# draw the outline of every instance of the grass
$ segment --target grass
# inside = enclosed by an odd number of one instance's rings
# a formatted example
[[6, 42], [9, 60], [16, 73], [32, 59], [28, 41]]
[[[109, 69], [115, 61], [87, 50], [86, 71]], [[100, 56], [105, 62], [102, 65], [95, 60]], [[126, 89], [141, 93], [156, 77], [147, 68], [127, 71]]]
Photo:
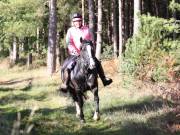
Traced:
[[[100, 86], [99, 90], [101, 119], [96, 122], [92, 120], [93, 108], [93, 97], [91, 93], [88, 93], [89, 99], [85, 101], [84, 110], [86, 122], [83, 126], [75, 116], [75, 110], [74, 105], [69, 97], [59, 94], [56, 90], [60, 84], [59, 73], [49, 77], [46, 72], [46, 68], [42, 67], [37, 69], [29, 70], [21, 68], [14, 68], [10, 69], [6, 68], [1, 69], [0, 76], [0, 135], [9, 135], [11, 134], [16, 135], [20, 134], [41, 135], [114, 135], [169, 135], [165, 124], [170, 114], [168, 110], [170, 109], [172, 105], [165, 102], [160, 98], [155, 96], [150, 90], [141, 89], [129, 80], [126, 78], [124, 83], [118, 74], [113, 74], [113, 84], [107, 87], [103, 87], [101, 82], [99, 82]], [[174, 135], [178, 134], [177, 131]]]

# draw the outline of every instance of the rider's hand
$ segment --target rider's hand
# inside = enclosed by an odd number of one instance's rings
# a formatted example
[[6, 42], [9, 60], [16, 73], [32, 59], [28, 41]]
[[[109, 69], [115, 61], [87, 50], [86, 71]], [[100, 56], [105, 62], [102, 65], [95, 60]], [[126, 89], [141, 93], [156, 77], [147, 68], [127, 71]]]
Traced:
[[78, 56], [79, 55], [77, 51], [76, 50], [72, 50], [72, 55], [74, 55]]
[[90, 58], [90, 69], [94, 69], [95, 67], [95, 62], [93, 58]]

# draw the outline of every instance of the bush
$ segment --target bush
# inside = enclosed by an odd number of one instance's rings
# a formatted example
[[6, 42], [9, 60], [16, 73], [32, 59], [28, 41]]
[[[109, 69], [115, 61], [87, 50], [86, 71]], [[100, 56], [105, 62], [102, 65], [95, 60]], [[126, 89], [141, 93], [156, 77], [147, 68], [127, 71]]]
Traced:
[[113, 56], [113, 47], [109, 45], [103, 43], [102, 46], [102, 53], [101, 58], [104, 59], [111, 59]]
[[5, 58], [5, 57], [9, 56], [9, 50], [7, 49], [5, 50], [0, 50], [0, 58]]
[[[127, 41], [125, 54], [123, 68], [122, 68], [125, 73], [131, 74], [137, 76], [141, 79], [150, 79], [156, 81], [165, 81], [169, 79], [168, 75], [169, 71], [174, 71], [175, 68], [180, 65], [180, 60], [179, 56], [180, 48], [180, 39], [173, 39], [173, 33], [178, 29], [179, 25], [173, 25], [174, 20], [168, 20], [160, 18], [153, 17], [149, 15], [146, 16], [144, 15], [140, 17], [141, 21], [141, 27], [138, 34], [132, 38]], [[172, 62], [168, 62], [168, 59], [172, 60], [170, 61]]]

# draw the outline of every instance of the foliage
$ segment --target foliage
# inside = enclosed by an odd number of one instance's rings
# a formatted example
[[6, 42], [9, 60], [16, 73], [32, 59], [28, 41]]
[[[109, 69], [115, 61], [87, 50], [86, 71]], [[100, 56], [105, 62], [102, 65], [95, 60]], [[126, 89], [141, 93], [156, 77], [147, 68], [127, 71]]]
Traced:
[[[28, 2], [25, 0], [0, 0], [0, 50], [2, 53], [0, 55], [6, 57], [9, 52], [9, 48], [11, 47], [12, 43], [13, 36], [17, 37], [18, 41], [18, 43], [17, 43], [20, 47], [24, 45], [25, 49], [19, 49], [24, 51], [20, 51], [20, 56], [24, 56], [27, 57], [23, 54], [30, 52], [33, 53], [37, 53], [43, 57], [46, 55], [47, 44], [48, 30], [49, 9], [49, 5], [48, 1], [44, 0], [29, 0]], [[79, 11], [80, 1], [76, 0], [73, 1], [69, 0], [60, 0], [62, 1], [57, 1], [57, 10], [58, 24], [57, 31], [63, 34], [60, 34], [60, 39], [63, 38], [66, 32], [67, 28], [71, 25], [70, 16], [73, 12], [78, 11]], [[38, 47], [38, 51], [35, 45], [37, 41], [38, 43]], [[39, 30], [39, 35], [37, 35], [37, 27]]]
[[172, 0], [170, 3], [169, 7], [173, 12], [178, 11], [180, 11], [180, 4], [176, 3], [175, 0]]
[[171, 70], [173, 72], [176, 67], [180, 65], [180, 59], [177, 57], [179, 53], [180, 47], [180, 41], [177, 37], [177, 39], [173, 39], [173, 33], [175, 33], [177, 29], [178, 30], [180, 26], [178, 25], [174, 25], [174, 20], [169, 20], [153, 17], [152, 17], [148, 15], [147, 16], [143, 15], [142, 17], [141, 15], [141, 25], [142, 25], [139, 31], [139, 33], [129, 40], [126, 46], [127, 47], [125, 53], [124, 62], [123, 66], [124, 72], [135, 75], [142, 79], [150, 78], [151, 80], [158, 81], [164, 81], [169, 79], [168, 75]]
[[65, 27], [69, 27], [71, 24], [71, 17], [72, 13], [81, 11], [79, 10], [79, 6], [81, 1], [75, 0], [71, 1], [73, 0], [60, 0], [62, 1], [57, 1], [58, 13], [58, 30], [60, 31], [65, 30], [67, 30], [63, 28]]
[[[20, 40], [23, 41], [22, 39], [29, 38], [29, 40], [32, 40], [33, 38], [33, 42], [31, 42], [31, 44], [25, 42], [25, 39], [24, 42], [25, 46], [28, 46], [27, 49], [32, 49], [32, 43], [36, 41], [36, 36], [37, 28], [40, 27], [41, 29], [42, 25], [42, 21], [44, 9], [44, 5], [42, 4], [44, 0], [29, 0], [28, 2], [24, 0], [8, 0], [4, 1], [0, 1], [0, 9], [1, 15], [0, 13], [0, 18], [1, 26], [0, 24], [1, 29], [0, 34], [1, 38], [0, 40], [4, 50], [8, 50], [10, 47], [12, 43], [12, 37], [15, 37]], [[21, 44], [23, 42], [21, 42], [17, 44]], [[27, 51], [32, 51], [30, 50], [24, 50]]]
[[42, 6], [39, 5], [42, 3], [42, 0], [34, 1], [35, 0], [30, 0], [27, 2], [23, 0], [12, 0], [7, 3], [1, 3], [0, 5], [1, 17], [4, 22], [4, 32], [8, 35], [14, 34], [18, 37], [31, 36], [33, 35], [34, 37], [36, 34], [36, 28], [39, 24], [40, 26], [39, 18], [42, 17], [42, 13], [41, 15], [42, 10]]
[[108, 45], [104, 43], [102, 45], [102, 54], [101, 55], [102, 59], [109, 59], [113, 57], [113, 47]]

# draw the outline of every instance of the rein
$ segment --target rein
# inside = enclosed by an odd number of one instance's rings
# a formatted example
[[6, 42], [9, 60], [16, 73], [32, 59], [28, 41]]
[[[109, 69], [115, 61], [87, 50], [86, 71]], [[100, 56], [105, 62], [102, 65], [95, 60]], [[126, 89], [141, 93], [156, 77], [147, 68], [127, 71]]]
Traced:
[[[86, 51], [86, 54], [84, 54], [84, 52], [81, 52], [79, 56], [80, 62], [81, 67], [86, 69], [87, 70], [88, 70], [90, 62], [90, 59], [94, 57], [91, 57], [94, 55], [90, 54], [89, 53], [89, 52], [93, 53], [92, 52], [91, 50], [88, 52], [87, 48], [89, 45], [91, 49], [91, 47], [92, 46], [88, 43], [85, 44], [83, 44], [83, 47], [86, 47], [85, 51]], [[80, 50], [83, 51], [85, 50]]]

